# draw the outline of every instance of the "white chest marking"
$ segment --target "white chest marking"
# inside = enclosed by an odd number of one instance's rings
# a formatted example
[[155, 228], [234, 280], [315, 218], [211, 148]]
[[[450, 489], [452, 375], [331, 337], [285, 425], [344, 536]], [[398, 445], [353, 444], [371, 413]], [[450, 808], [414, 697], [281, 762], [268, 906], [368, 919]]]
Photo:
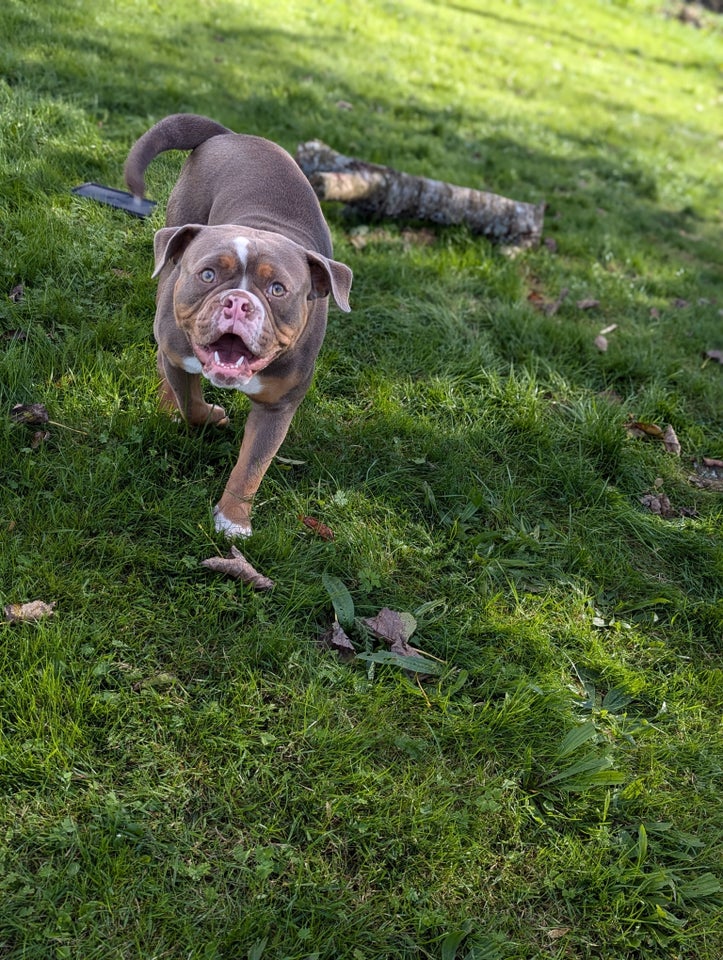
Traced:
[[187, 372], [193, 374], [199, 374], [202, 370], [201, 362], [194, 356], [191, 356], [183, 358], [182, 363], [183, 369]]
[[253, 375], [247, 382], [238, 386], [239, 390], [247, 395], [254, 395], [258, 393], [262, 390], [263, 386], [257, 375]]

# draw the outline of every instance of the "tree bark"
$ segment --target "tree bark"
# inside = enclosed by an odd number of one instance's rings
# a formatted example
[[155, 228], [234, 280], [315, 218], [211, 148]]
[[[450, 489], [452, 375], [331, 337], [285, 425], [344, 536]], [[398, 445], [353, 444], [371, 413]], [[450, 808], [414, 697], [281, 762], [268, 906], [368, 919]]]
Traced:
[[296, 160], [320, 199], [341, 201], [360, 213], [377, 218], [387, 217], [430, 221], [441, 224], [466, 224], [470, 229], [506, 246], [531, 247], [539, 243], [542, 234], [545, 203], [533, 204], [516, 201], [495, 194], [409, 174], [338, 153], [320, 141], [309, 141], [297, 147]]

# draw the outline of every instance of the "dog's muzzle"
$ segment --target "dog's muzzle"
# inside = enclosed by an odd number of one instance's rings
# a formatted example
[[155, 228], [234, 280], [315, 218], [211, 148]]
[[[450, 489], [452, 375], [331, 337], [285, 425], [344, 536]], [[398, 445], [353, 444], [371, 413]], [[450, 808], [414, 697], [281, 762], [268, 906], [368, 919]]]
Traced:
[[260, 354], [258, 344], [264, 321], [264, 309], [255, 296], [244, 291], [230, 291], [225, 293], [215, 307], [211, 326], [215, 336], [212, 341], [202, 344], [192, 342], [194, 353], [201, 363], [203, 375], [218, 385], [233, 387], [240, 383], [244, 383], [267, 366], [277, 354], [278, 350], [265, 355]]

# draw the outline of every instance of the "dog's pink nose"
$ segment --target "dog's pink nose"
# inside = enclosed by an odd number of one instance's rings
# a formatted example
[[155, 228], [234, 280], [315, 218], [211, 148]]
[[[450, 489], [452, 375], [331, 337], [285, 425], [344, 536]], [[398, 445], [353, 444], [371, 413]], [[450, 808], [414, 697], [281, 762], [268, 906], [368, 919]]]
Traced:
[[244, 314], [249, 314], [253, 307], [248, 299], [229, 296], [224, 300], [224, 316], [230, 320], [239, 313]]

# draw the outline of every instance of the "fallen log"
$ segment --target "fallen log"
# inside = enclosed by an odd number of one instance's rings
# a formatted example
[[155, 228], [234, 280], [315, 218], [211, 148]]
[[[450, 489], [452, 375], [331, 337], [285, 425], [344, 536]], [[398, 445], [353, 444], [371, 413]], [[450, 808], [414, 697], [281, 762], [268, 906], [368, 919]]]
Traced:
[[539, 243], [542, 234], [545, 203], [532, 204], [516, 201], [496, 194], [405, 173], [386, 166], [368, 163], [357, 158], [341, 155], [319, 140], [301, 143], [297, 149], [295, 159], [321, 200], [340, 201], [359, 213], [376, 218], [386, 217], [429, 221], [445, 225], [465, 223], [473, 232], [483, 234], [494, 242], [513, 247], [530, 247]]

